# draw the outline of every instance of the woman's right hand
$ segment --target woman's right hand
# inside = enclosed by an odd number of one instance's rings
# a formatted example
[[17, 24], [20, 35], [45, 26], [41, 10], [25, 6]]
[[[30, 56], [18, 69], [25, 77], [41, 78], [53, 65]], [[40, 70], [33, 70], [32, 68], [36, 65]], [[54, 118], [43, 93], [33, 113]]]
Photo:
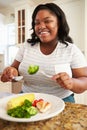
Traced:
[[1, 81], [4, 82], [12, 81], [13, 76], [18, 76], [18, 72], [16, 68], [12, 67], [8, 67], [6, 68], [5, 68], [1, 76]]

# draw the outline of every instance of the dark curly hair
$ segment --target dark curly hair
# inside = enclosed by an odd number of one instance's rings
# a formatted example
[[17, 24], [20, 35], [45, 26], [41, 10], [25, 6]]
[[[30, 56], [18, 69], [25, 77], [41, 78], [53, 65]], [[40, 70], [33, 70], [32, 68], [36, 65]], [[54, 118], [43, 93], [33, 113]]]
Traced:
[[36, 43], [40, 42], [40, 40], [35, 33], [34, 26], [35, 28], [35, 19], [38, 12], [39, 11], [45, 9], [49, 10], [55, 14], [56, 15], [59, 22], [58, 38], [59, 41], [64, 44], [68, 45], [67, 42], [73, 43], [73, 41], [71, 37], [69, 35], [69, 30], [70, 30], [67, 22], [66, 17], [64, 13], [59, 6], [53, 3], [47, 3], [45, 4], [41, 4], [36, 7], [32, 15], [32, 26], [31, 30], [33, 30], [32, 34], [31, 35], [31, 39], [28, 39], [27, 42], [28, 42], [32, 45], [36, 44]]

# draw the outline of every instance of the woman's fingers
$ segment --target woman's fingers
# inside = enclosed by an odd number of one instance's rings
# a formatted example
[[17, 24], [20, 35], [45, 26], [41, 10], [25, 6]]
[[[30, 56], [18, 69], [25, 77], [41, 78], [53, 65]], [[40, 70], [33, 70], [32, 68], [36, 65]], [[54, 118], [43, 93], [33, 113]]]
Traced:
[[65, 72], [61, 72], [63, 73], [60, 73], [56, 75], [55, 75], [51, 78], [56, 81], [60, 86], [66, 89], [72, 89], [72, 80], [69, 75]]
[[3, 72], [1, 76], [1, 81], [5, 82], [9, 81], [13, 81], [13, 78], [12, 80], [13, 76], [18, 76], [18, 71], [13, 67], [7, 67]]

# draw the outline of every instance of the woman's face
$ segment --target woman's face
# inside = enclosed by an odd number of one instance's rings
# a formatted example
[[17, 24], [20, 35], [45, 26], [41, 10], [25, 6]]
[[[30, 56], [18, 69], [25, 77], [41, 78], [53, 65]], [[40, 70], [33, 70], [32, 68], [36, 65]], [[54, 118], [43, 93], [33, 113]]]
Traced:
[[40, 10], [37, 14], [35, 20], [35, 27], [34, 27], [36, 35], [38, 36], [42, 43], [43, 42], [44, 43], [51, 42], [57, 39], [58, 27], [58, 23], [57, 16], [50, 11], [45, 9], [44, 10]]

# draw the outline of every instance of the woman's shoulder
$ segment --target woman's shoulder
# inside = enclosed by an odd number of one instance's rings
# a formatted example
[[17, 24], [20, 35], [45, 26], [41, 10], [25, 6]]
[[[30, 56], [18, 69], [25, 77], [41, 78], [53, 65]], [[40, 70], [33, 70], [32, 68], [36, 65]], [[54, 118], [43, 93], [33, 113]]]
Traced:
[[66, 42], [66, 44], [64, 43], [59, 43], [59, 45], [61, 48], [65, 48], [69, 49], [74, 48], [78, 48], [75, 43], [72, 43]]
[[81, 51], [81, 50], [74, 42], [73, 44], [69, 43], [68, 42], [68, 46], [71, 48], [72, 48], [73, 51]]
[[71, 43], [67, 42], [67, 46], [66, 44], [62, 45], [65, 46], [68, 48], [76, 49], [80, 49], [75, 43]]

